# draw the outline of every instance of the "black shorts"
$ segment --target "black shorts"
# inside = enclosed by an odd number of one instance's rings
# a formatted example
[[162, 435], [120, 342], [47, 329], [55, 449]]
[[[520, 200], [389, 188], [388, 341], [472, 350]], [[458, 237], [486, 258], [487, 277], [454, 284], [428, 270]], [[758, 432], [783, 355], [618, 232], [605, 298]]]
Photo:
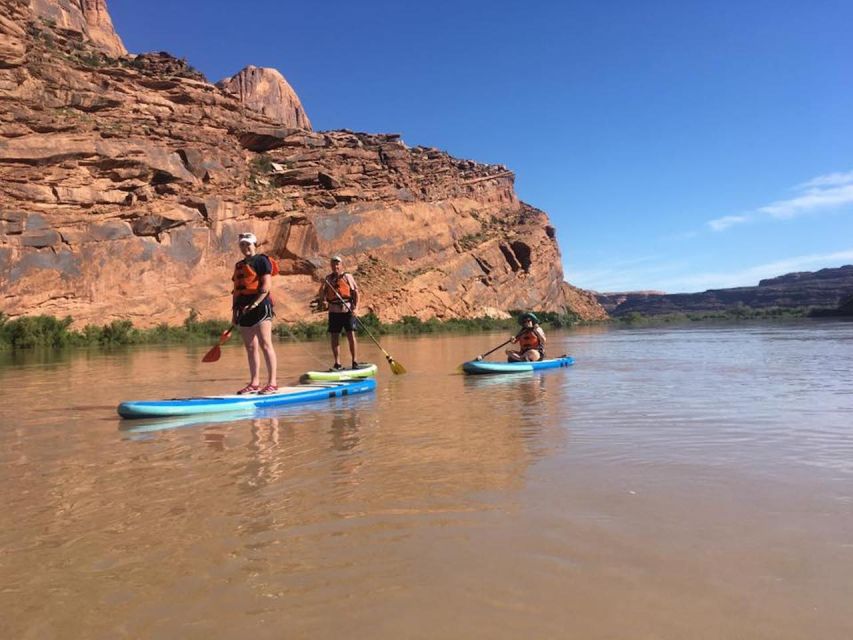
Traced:
[[238, 325], [242, 327], [250, 327], [255, 326], [266, 320], [271, 320], [275, 315], [271, 304], [261, 304], [260, 306], [241, 315], [238, 319]]
[[342, 330], [346, 330], [347, 332], [354, 331], [356, 327], [356, 323], [354, 315], [350, 312], [329, 312], [328, 323], [328, 333], [333, 334], [339, 334]]

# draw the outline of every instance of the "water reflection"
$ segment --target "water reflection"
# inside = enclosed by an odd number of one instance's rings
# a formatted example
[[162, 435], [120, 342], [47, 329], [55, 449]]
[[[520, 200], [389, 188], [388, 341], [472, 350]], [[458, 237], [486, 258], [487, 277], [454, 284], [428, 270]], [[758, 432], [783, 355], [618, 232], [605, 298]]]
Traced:
[[522, 441], [526, 455], [532, 461], [552, 454], [566, 445], [568, 438], [568, 426], [571, 408], [568, 391], [572, 372], [571, 368], [566, 370], [551, 370], [513, 374], [464, 376], [465, 391], [477, 406], [488, 407], [489, 414], [495, 420], [495, 414], [507, 416], [509, 433]]
[[332, 448], [337, 451], [346, 451], [351, 450], [358, 446], [359, 442], [359, 413], [352, 409], [345, 411], [339, 411], [334, 413], [329, 431], [332, 439]]
[[[851, 559], [851, 406], [853, 329], [808, 331], [799, 342], [790, 326], [752, 331], [584, 331], [548, 334], [555, 351], [570, 351], [579, 363], [569, 369], [500, 376], [452, 376], [457, 364], [502, 336], [442, 336], [382, 341], [410, 373], [398, 378], [381, 369], [375, 394], [248, 413], [119, 422], [114, 408], [123, 398], [213, 394], [245, 383], [243, 349], [226, 350], [215, 367], [198, 363], [202, 350], [171, 348], [27, 362], [0, 370], [0, 550], [4, 582], [0, 595], [4, 637], [349, 637], [400, 638], [427, 624], [430, 637], [631, 637], [638, 625], [662, 637], [696, 637], [696, 629], [718, 629], [720, 637], [778, 638], [853, 637], [849, 615]], [[326, 342], [299, 346], [278, 344], [281, 368], [295, 378], [328, 354]], [[624, 617], [601, 615], [615, 604], [624, 609]], [[763, 594], [743, 610], [743, 593]]]
[[[116, 421], [118, 425], [117, 429], [132, 439], [136, 435], [153, 433], [162, 431], [207, 425], [232, 423], [252, 416], [256, 413], [254, 409], [248, 409], [244, 411], [238, 411], [215, 414], [206, 414], [187, 416], [134, 420], [120, 419]], [[110, 407], [113, 411], [116, 407]]]

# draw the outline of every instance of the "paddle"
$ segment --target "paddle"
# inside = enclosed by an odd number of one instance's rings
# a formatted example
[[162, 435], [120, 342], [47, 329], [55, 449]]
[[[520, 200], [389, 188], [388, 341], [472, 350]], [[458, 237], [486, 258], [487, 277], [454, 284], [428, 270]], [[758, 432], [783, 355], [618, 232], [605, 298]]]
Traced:
[[[508, 344], [514, 339], [512, 337], [504, 342], [490, 350], [480, 355], [476, 356], [475, 361], [481, 361], [484, 357], [489, 355], [495, 351]], [[463, 364], [461, 364], [456, 367], [457, 372], [464, 372]]]
[[490, 350], [476, 357], [475, 360], [479, 361], [483, 359], [484, 357], [489, 355], [495, 351], [508, 344], [511, 343], [514, 338], [511, 338]]
[[[400, 363], [394, 360], [370, 332], [355, 314], [352, 314], [356, 321], [370, 338], [383, 353], [390, 366], [393, 374], [398, 375], [406, 373], [405, 367]], [[351, 309], [350, 305], [344, 300], [336, 289], [324, 277], [323, 281], [325, 286], [334, 293], [344, 308]]]
[[232, 324], [227, 330], [222, 333], [219, 339], [219, 342], [206, 353], [202, 359], [202, 362], [214, 362], [219, 360], [221, 355], [221, 347], [230, 337], [235, 325]]

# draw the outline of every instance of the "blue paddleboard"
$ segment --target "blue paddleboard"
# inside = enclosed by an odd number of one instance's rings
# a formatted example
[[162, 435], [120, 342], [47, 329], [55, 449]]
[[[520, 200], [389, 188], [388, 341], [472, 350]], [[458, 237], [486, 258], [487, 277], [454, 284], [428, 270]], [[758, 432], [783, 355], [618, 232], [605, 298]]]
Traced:
[[562, 368], [570, 366], [574, 363], [574, 359], [569, 356], [562, 356], [558, 358], [549, 359], [533, 362], [496, 362], [481, 360], [480, 361], [474, 360], [463, 363], [462, 367], [464, 372], [468, 374], [494, 374], [517, 373], [556, 368]]
[[208, 396], [147, 401], [126, 401], [118, 405], [117, 411], [123, 418], [145, 418], [167, 416], [181, 416], [194, 415], [305, 403], [320, 400], [370, 392], [376, 389], [375, 379], [368, 378], [363, 380], [336, 382], [303, 384], [280, 388], [276, 393], [260, 395], [256, 394]]

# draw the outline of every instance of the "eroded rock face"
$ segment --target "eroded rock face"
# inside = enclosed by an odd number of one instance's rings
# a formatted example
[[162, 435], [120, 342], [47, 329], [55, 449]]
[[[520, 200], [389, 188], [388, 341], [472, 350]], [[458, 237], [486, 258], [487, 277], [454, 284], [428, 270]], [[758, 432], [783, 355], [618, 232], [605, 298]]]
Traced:
[[106, 4], [106, 0], [29, 0], [34, 15], [47, 21], [56, 27], [82, 33], [90, 42], [110, 56], [117, 57], [126, 55], [127, 51], [113, 26]]
[[341, 254], [363, 288], [363, 305], [388, 321], [410, 314], [423, 319], [499, 315], [511, 309], [575, 310], [585, 319], [602, 315], [601, 307], [564, 283], [559, 252], [547, 215], [517, 200], [513, 174], [504, 167], [457, 159], [437, 149], [407, 146], [397, 134], [373, 135], [348, 131], [315, 132], [291, 126], [248, 108], [235, 96], [212, 85], [185, 64], [164, 53], [117, 59], [106, 56], [76, 32], [44, 26], [24, 0], [0, 0], [0, 30], [18, 39], [0, 50], [0, 223], [0, 310], [14, 317], [23, 314], [72, 315], [76, 325], [131, 318], [138, 326], [181, 322], [193, 308], [204, 318], [226, 318], [230, 310], [231, 269], [238, 258], [237, 233], [251, 230], [262, 240], [261, 250], [279, 258], [284, 276], [274, 279], [278, 316], [287, 321], [312, 318], [309, 306], [332, 253]]
[[10, 2], [6, 8], [9, 14], [0, 14], [0, 68], [14, 68], [23, 65], [25, 61], [27, 34], [23, 24], [27, 14], [25, 0], [20, 0], [16, 2]]
[[219, 81], [216, 85], [235, 96], [248, 107], [287, 127], [310, 130], [311, 124], [296, 93], [280, 72], [271, 68], [261, 68], [249, 65], [234, 76]]

